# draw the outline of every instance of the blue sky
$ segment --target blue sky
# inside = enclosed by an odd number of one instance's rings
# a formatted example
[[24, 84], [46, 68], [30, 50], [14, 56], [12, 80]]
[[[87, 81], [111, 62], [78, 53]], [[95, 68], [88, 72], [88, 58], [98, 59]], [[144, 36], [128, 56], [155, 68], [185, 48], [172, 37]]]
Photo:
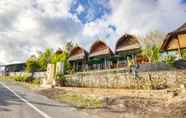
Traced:
[[[70, 14], [71, 13], [75, 15], [80, 19], [83, 24], [90, 22], [91, 22], [97, 19], [101, 19], [103, 16], [107, 15], [111, 12], [111, 8], [110, 8], [107, 6], [102, 4], [106, 4], [110, 1], [108, 0], [102, 0], [100, 3], [100, 0], [74, 0], [72, 3], [70, 10]], [[79, 14], [78, 8], [79, 10], [80, 6], [83, 8], [81, 12]]]
[[113, 49], [115, 48], [115, 43], [123, 34], [128, 33], [135, 35], [138, 37], [142, 37], [150, 32], [155, 31], [165, 32], [166, 33], [174, 30], [181, 25], [186, 22], [186, 0], [15, 0], [0, 0], [0, 64], [4, 64], [18, 62], [23, 62], [29, 55], [34, 54], [38, 51], [42, 51], [46, 48], [51, 48], [55, 49], [62, 48], [67, 41], [71, 41], [78, 44], [83, 47], [88, 51], [91, 45], [95, 40], [100, 39], [104, 41]]

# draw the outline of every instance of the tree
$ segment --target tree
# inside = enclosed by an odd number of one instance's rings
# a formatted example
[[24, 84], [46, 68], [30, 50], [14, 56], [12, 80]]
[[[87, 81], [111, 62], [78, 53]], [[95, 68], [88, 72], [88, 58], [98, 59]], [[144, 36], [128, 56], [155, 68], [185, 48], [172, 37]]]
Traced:
[[64, 53], [56, 53], [52, 54], [51, 61], [51, 63], [56, 64], [56, 63], [61, 61], [64, 62], [67, 58], [66, 52], [62, 52]]
[[26, 71], [29, 72], [33, 73], [34, 72], [40, 70], [40, 67], [38, 63], [37, 59], [35, 55], [32, 55], [31, 57], [27, 59], [26, 64]]
[[147, 57], [150, 63], [158, 63], [160, 59], [160, 46], [165, 36], [163, 33], [156, 31], [152, 32], [151, 32], [145, 36], [142, 40], [143, 44], [142, 53], [143, 56]]
[[48, 48], [43, 52], [45, 53], [41, 53], [38, 58], [38, 62], [41, 69], [41, 70], [45, 71], [47, 69], [47, 65], [50, 63], [51, 63], [52, 54], [52, 50]]
[[52, 55], [51, 62], [52, 64], [56, 64], [58, 62], [63, 62], [64, 66], [64, 68], [65, 72], [69, 70], [70, 66], [70, 64], [68, 62], [68, 53], [65, 51], [62, 52], [64, 53], [55, 53]]
[[155, 45], [151, 47], [149, 46], [142, 49], [142, 55], [148, 58], [148, 61], [151, 63], [158, 63], [160, 59], [160, 46], [156, 45]]

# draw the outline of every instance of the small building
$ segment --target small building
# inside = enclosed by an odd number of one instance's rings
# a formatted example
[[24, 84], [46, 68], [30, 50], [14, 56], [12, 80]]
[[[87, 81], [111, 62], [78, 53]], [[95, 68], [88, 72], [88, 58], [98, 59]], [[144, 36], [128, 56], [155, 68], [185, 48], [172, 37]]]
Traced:
[[140, 52], [140, 49], [141, 47], [139, 42], [135, 36], [128, 34], [124, 34], [117, 42], [115, 48], [115, 55], [114, 57], [116, 61], [114, 62], [117, 63], [117, 67], [122, 67], [127, 66], [127, 62], [128, 58], [129, 58], [137, 60], [137, 57]]
[[186, 23], [184, 24], [180, 27], [174, 31], [167, 34], [167, 35], [164, 41], [163, 42], [162, 47], [161, 45], [160, 51], [165, 53], [169, 55], [172, 55], [182, 57], [181, 49], [182, 51], [182, 49], [186, 49]]
[[25, 63], [15, 63], [17, 64], [12, 64], [6, 65], [5, 64], [4, 69], [6, 73], [13, 72], [21, 72], [25, 71], [26, 65]]
[[111, 67], [112, 63], [111, 58], [113, 54], [112, 50], [106, 45], [106, 43], [100, 40], [96, 40], [98, 41], [95, 41], [92, 45], [90, 49], [89, 60], [88, 65], [89, 63], [89, 69], [109, 69]]
[[86, 50], [78, 46], [74, 48], [71, 50], [71, 51], [69, 55], [69, 60], [68, 58], [69, 63], [73, 66], [73, 69], [77, 72], [86, 70], [87, 67], [86, 66], [87, 62], [88, 54]]

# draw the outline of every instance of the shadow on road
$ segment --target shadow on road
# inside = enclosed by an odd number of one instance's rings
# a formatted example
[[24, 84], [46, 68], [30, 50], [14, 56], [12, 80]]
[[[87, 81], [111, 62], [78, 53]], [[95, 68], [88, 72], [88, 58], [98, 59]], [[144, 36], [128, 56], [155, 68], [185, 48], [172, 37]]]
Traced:
[[23, 103], [23, 101], [22, 101], [18, 98], [11, 92], [7, 89], [5, 88], [1, 85], [0, 86], [0, 112], [3, 111], [7, 111], [5, 112], [11, 111], [9, 108], [9, 106], [15, 105], [19, 105]]

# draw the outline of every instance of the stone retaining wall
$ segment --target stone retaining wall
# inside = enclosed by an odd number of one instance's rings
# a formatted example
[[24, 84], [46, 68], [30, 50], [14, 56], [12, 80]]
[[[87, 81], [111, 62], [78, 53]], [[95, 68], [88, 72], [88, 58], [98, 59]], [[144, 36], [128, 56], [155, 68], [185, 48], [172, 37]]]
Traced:
[[[18, 76], [31, 76], [31, 73], [21, 72], [9, 72], [10, 73], [7, 75], [11, 76], [15, 76], [13, 77]], [[47, 78], [47, 72], [35, 72], [33, 76], [35, 78], [40, 79]]]
[[108, 88], [125, 88], [148, 89], [161, 89], [169, 87], [176, 87], [181, 85], [179, 84], [183, 84], [186, 85], [186, 70], [178, 70], [160, 71], [142, 72], [138, 72], [136, 78], [133, 77], [135, 76], [126, 69], [116, 69], [114, 70], [94, 71], [88, 72], [84, 72], [78, 73], [71, 75], [66, 75], [66, 86], [81, 87], [89, 87]]

